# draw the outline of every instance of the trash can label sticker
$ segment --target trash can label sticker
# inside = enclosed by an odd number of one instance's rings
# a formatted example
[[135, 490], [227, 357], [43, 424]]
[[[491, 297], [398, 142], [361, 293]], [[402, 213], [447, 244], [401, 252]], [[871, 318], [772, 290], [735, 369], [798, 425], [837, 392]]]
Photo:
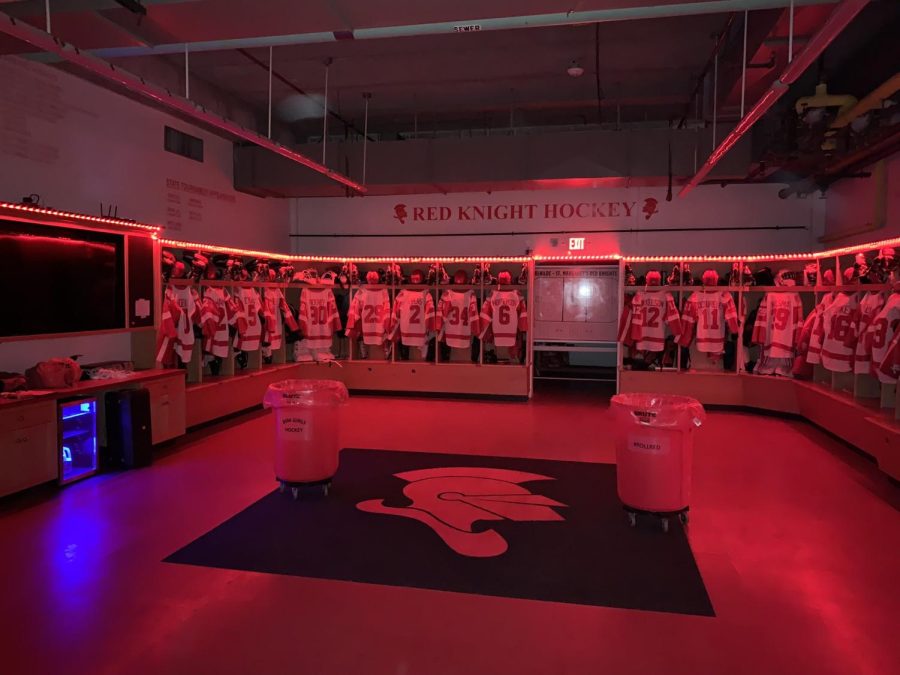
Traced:
[[643, 436], [632, 436], [628, 438], [628, 450], [634, 452], [650, 454], [663, 454], [669, 452], [669, 440], [664, 437], [658, 437], [641, 435]]
[[297, 414], [286, 414], [281, 418], [282, 426], [282, 433], [288, 436], [298, 436], [304, 440], [310, 440], [312, 436], [311, 431], [311, 425], [309, 420]]

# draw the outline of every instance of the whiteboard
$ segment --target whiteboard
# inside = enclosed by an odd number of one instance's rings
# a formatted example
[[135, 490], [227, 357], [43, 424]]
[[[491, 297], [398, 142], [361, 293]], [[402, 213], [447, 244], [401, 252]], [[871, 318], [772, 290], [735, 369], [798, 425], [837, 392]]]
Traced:
[[619, 269], [618, 265], [538, 265], [535, 270], [535, 295], [534, 340], [579, 341], [615, 341], [617, 336]]

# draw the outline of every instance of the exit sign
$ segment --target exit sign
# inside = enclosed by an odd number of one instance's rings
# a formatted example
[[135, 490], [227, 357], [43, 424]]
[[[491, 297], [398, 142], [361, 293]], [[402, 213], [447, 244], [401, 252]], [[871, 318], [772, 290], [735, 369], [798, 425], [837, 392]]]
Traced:
[[585, 246], [585, 238], [581, 237], [582, 238], [569, 238], [569, 251], [584, 250]]

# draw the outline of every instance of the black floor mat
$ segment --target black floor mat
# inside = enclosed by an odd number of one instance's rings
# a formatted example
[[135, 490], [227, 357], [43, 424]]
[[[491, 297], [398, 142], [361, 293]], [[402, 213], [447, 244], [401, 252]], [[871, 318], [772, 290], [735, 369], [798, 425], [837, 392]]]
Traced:
[[711, 616], [714, 612], [685, 535], [677, 521], [666, 535], [652, 520], [630, 529], [616, 494], [615, 465], [461, 455], [347, 449], [341, 453], [341, 464], [328, 497], [311, 490], [295, 502], [289, 493], [273, 492], [165, 559], [175, 563], [487, 595]]

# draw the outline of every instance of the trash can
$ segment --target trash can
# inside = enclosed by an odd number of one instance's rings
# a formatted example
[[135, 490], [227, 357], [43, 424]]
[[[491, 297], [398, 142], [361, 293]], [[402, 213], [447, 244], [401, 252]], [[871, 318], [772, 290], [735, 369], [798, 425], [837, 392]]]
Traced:
[[337, 470], [339, 461], [339, 427], [341, 406], [350, 398], [344, 383], [330, 380], [289, 379], [270, 384], [264, 397], [264, 407], [273, 409], [275, 425], [275, 442], [274, 463], [275, 475], [282, 492], [289, 486], [294, 499], [298, 499], [302, 486], [321, 486], [326, 496], [332, 479]]
[[664, 531], [668, 531], [670, 516], [678, 516], [683, 523], [687, 523], [691, 486], [691, 470], [693, 443], [692, 432], [705, 421], [705, 412], [702, 405], [695, 399], [683, 396], [642, 393], [616, 394], [611, 401], [616, 421], [617, 490], [632, 526], [636, 525], [637, 515], [642, 513], [657, 516]]

